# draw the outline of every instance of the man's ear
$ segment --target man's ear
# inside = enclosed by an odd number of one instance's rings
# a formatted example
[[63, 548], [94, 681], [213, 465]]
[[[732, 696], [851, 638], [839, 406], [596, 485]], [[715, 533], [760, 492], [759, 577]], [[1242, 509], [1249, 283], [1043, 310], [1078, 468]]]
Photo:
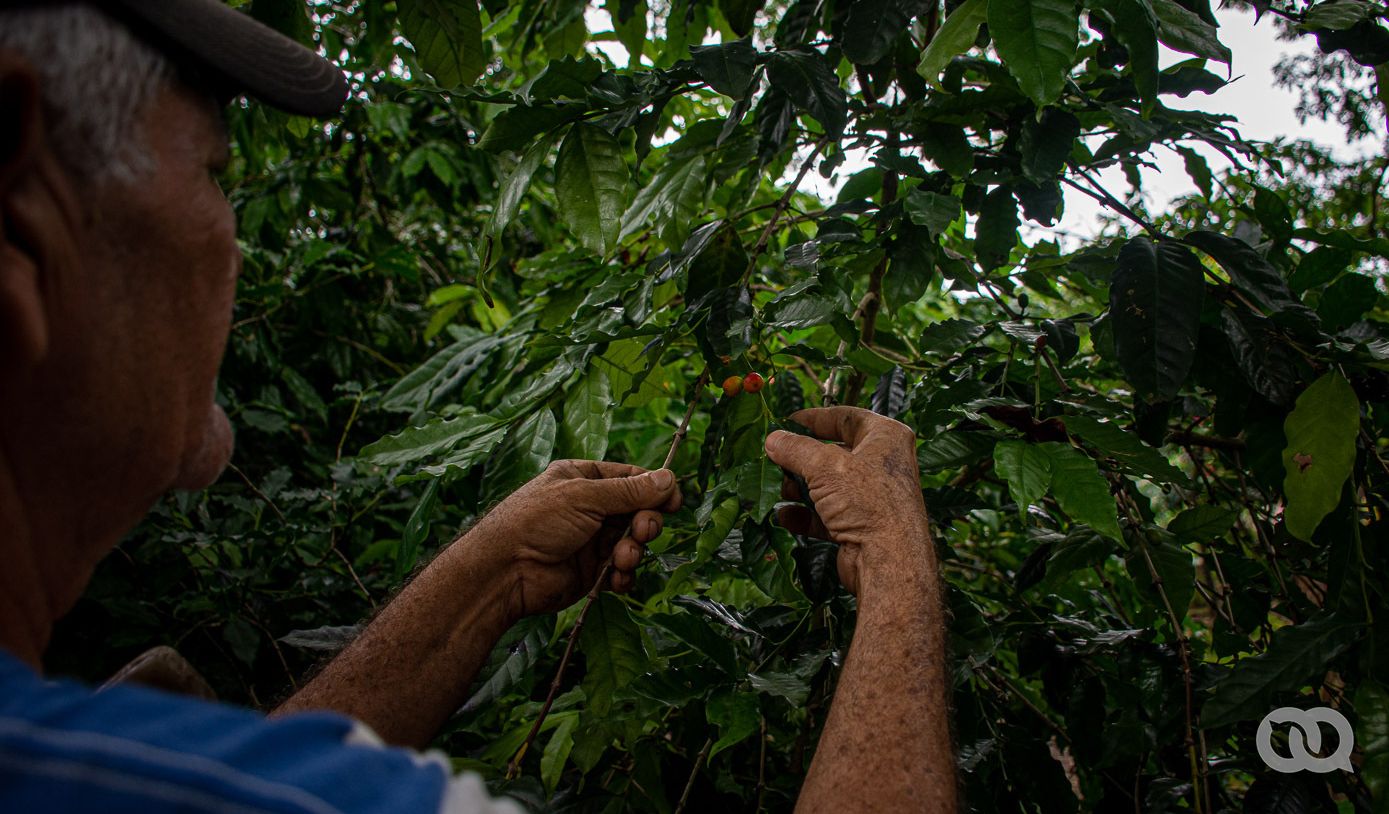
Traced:
[[39, 201], [40, 154], [46, 150], [45, 127], [40, 100], [39, 80], [30, 62], [13, 53], [0, 49], [0, 374], [32, 365], [45, 355], [49, 340], [49, 326], [42, 295], [43, 251], [38, 225], [53, 220], [29, 209], [45, 206]]

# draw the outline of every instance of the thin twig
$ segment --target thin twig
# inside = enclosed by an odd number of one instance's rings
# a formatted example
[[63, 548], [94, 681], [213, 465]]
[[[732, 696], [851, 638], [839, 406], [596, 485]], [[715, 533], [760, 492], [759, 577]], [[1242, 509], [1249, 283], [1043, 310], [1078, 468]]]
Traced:
[[711, 736], [705, 742], [695, 761], [688, 779], [676, 808], [673, 814], [681, 814], [685, 808], [694, 785], [700, 768], [712, 747], [714, 740]]
[[[528, 735], [508, 766], [507, 779], [513, 778], [518, 774], [521, 762], [540, 731], [558, 693], [564, 674], [590, 610], [613, 570], [613, 557], [609, 555], [587, 595], [570, 631], [564, 652], [554, 674], [547, 696]], [[706, 367], [696, 382], [684, 416], [672, 439], [667, 455], [661, 468], [666, 469], [670, 467], [681, 444], [688, 433], [688, 428], [696, 406], [710, 377], [710, 370]], [[630, 522], [622, 537], [632, 533]]]
[[750, 255], [748, 266], [742, 279], [742, 285], [746, 287], [756, 266], [757, 260], [767, 247], [771, 236], [809, 170], [830, 139], [828, 134], [817, 141], [814, 147], [790, 185], [776, 204], [772, 215]]

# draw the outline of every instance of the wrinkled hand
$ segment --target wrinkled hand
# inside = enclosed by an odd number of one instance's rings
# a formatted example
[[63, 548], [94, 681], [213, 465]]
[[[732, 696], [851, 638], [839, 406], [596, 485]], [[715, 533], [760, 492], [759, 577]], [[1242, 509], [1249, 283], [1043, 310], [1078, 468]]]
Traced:
[[[839, 542], [838, 569], [841, 582], [857, 595], [865, 572], [883, 573], [924, 561], [929, 540], [925, 509], [921, 494], [913, 431], [904, 424], [860, 408], [842, 406], [801, 410], [790, 417], [807, 428], [815, 438], [777, 430], [769, 435], [764, 446], [770, 459], [787, 471], [805, 479], [815, 510], [799, 505], [781, 507], [777, 521], [791, 532]], [[800, 500], [799, 488], [789, 476], [783, 483], [783, 497]]]
[[650, 472], [639, 467], [619, 463], [561, 459], [551, 464], [545, 471], [502, 501], [471, 531], [499, 559], [500, 570], [510, 582], [508, 612], [513, 619], [564, 609], [589, 591], [610, 554], [615, 566], [605, 587], [618, 592], [629, 591], [646, 544], [659, 535], [663, 528], [663, 514], [678, 510], [682, 498], [669, 469]]

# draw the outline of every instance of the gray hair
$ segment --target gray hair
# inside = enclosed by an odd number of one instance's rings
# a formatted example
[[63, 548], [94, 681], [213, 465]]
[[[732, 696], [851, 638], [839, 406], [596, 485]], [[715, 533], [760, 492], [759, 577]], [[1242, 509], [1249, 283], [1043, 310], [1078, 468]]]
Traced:
[[60, 3], [0, 10], [0, 48], [11, 50], [26, 58], [40, 77], [41, 104], [54, 150], [69, 171], [85, 181], [132, 181], [151, 169], [151, 160], [137, 119], [165, 82], [176, 76], [174, 66], [164, 55], [138, 38], [125, 25], [87, 3]]

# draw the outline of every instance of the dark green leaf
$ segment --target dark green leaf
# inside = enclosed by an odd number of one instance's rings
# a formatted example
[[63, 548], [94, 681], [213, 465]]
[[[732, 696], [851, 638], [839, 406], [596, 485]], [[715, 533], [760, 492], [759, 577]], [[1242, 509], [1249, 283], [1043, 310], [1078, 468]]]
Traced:
[[908, 194], [905, 203], [907, 214], [913, 222], [930, 230], [932, 235], [941, 236], [958, 218], [961, 210], [960, 203], [955, 197], [918, 189]]
[[735, 99], [744, 99], [749, 90], [756, 62], [756, 51], [749, 40], [740, 40], [720, 45], [696, 46], [690, 49], [697, 74], [716, 91]]
[[1317, 308], [1317, 312], [1327, 330], [1334, 332], [1342, 330], [1358, 320], [1375, 307], [1380, 295], [1374, 279], [1366, 275], [1358, 273], [1350, 273], [1342, 276], [1325, 289]]
[[1196, 257], [1185, 247], [1169, 240], [1155, 244], [1143, 236], [1130, 239], [1121, 251], [1110, 287], [1110, 319], [1113, 324], [1115, 349], [1126, 376], [1142, 396], [1152, 401], [1163, 401], [1173, 397], [1185, 381], [1194, 357], [1204, 288], [1202, 267]]
[[1168, 524], [1167, 531], [1174, 535], [1179, 543], [1208, 543], [1224, 535], [1238, 519], [1238, 511], [1212, 505], [1201, 505], [1184, 510]]
[[490, 502], [503, 497], [544, 470], [552, 458], [556, 439], [557, 425], [553, 412], [548, 409], [542, 409], [514, 427], [489, 461], [484, 474], [484, 499]]
[[989, 0], [965, 0], [945, 20], [922, 54], [918, 69], [920, 75], [933, 85], [939, 86], [940, 75], [950, 60], [970, 49], [975, 43], [980, 27], [985, 23], [988, 12]]
[[857, 0], [849, 7], [841, 40], [841, 46], [846, 57], [855, 64], [870, 65], [878, 63], [890, 52], [894, 44], [908, 29], [911, 19], [919, 12], [924, 4], [919, 0]]
[[1331, 615], [1324, 615], [1298, 625], [1285, 627], [1274, 633], [1267, 652], [1238, 661], [1230, 672], [1214, 685], [1212, 694], [1200, 710], [1200, 721], [1203, 728], [1212, 729], [1243, 721], [1262, 718], [1273, 708], [1276, 694], [1295, 690], [1307, 680], [1325, 674], [1330, 662], [1358, 639], [1361, 633], [1360, 626]]
[[618, 142], [605, 131], [593, 125], [581, 123], [574, 126], [561, 144], [556, 166], [556, 192], [560, 205], [560, 213], [584, 246], [601, 255], [609, 255], [615, 250], [630, 177]]
[[975, 249], [977, 262], [987, 271], [997, 268], [1006, 264], [1017, 241], [1017, 231], [1019, 224], [1016, 199], [1007, 187], [999, 187], [988, 194], [980, 211], [980, 215], [975, 228]]
[[1078, 40], [1078, 23], [1073, 4], [1067, 0], [989, 0], [987, 16], [990, 31], [999, 55], [1026, 95], [1040, 108], [1056, 100], [1060, 94], [1075, 59]]
[[817, 120], [829, 135], [837, 136], [843, 133], [847, 120], [847, 99], [836, 76], [823, 55], [813, 50], [795, 50], [775, 53], [768, 67], [768, 76], [773, 86], [777, 87], [799, 107]]
[[398, 15], [402, 31], [413, 45], [424, 67], [443, 88], [453, 88], [473, 81], [482, 73], [487, 61], [483, 51], [480, 15], [476, 0], [449, 2], [442, 0], [398, 0]]
[[476, 145], [479, 149], [494, 152], [519, 149], [528, 145], [535, 136], [559, 127], [579, 117], [584, 111], [584, 105], [569, 104], [561, 106], [542, 106], [516, 105], [498, 114], [483, 133]]
[[403, 579], [416, 566], [421, 545], [427, 539], [430, 525], [436, 507], [441, 480], [432, 478], [426, 487], [424, 492], [405, 525], [395, 562], [395, 580]]
[[1112, 422], [1100, 421], [1090, 417], [1077, 415], [1065, 417], [1066, 429], [1107, 456], [1114, 459], [1130, 474], [1168, 483], [1185, 484], [1188, 480], [1184, 473], [1173, 465], [1157, 450], [1144, 444], [1137, 435], [1125, 430]]
[[1175, 50], [1229, 64], [1231, 60], [1231, 51], [1219, 41], [1215, 26], [1173, 0], [1149, 0], [1159, 22], [1159, 37], [1162, 42]]
[[621, 600], [611, 593], [603, 592], [593, 603], [580, 635], [579, 645], [585, 657], [587, 670], [583, 683], [584, 691], [588, 701], [588, 711], [597, 716], [605, 716], [612, 706], [614, 695], [646, 670], [646, 657], [639, 629]]
[[1026, 177], [1037, 183], [1052, 181], [1060, 174], [1080, 132], [1080, 122], [1072, 113], [1049, 107], [1043, 112], [1041, 122], [1030, 117], [1024, 122], [1020, 142], [1023, 172]]
[[709, 760], [725, 749], [738, 743], [755, 733], [759, 729], [760, 717], [757, 695], [750, 693], [740, 693], [732, 691], [722, 691], [712, 696], [705, 708], [706, 719], [710, 725], [718, 727], [719, 738], [709, 750]]

